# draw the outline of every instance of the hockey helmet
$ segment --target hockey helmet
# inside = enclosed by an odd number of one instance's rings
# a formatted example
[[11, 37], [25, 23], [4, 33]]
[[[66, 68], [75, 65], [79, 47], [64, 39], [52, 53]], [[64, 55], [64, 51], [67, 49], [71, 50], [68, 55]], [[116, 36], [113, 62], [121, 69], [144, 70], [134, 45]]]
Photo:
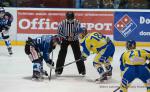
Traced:
[[0, 13], [5, 13], [5, 9], [2, 7], [0, 7]]
[[126, 46], [127, 50], [134, 49], [136, 48], [136, 42], [134, 40], [130, 40], [126, 42]]
[[0, 17], [3, 17], [5, 13], [5, 9], [2, 7], [0, 7]]

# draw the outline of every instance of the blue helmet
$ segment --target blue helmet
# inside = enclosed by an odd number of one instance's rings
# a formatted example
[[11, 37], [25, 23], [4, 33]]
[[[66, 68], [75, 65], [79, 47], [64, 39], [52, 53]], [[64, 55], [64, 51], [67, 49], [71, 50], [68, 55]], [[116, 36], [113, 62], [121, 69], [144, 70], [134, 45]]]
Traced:
[[87, 33], [87, 28], [85, 27], [80, 27], [79, 32], [80, 33]]
[[133, 40], [129, 40], [128, 42], [127, 40], [126, 47], [128, 50], [133, 49], [137, 48], [136, 47], [136, 42]]

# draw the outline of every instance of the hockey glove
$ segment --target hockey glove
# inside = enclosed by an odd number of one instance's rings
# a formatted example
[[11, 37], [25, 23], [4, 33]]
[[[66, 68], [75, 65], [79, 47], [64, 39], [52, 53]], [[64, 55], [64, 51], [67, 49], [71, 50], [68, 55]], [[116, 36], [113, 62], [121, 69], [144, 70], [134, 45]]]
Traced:
[[108, 44], [110, 41], [111, 41], [109, 37], [106, 38]]
[[86, 57], [82, 55], [80, 58], [81, 61], [86, 61]]

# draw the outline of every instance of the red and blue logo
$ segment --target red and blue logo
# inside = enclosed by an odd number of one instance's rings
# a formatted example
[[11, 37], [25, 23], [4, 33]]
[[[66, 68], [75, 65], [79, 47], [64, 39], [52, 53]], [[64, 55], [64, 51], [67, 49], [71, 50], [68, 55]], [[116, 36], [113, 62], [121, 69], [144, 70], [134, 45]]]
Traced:
[[133, 20], [126, 14], [115, 24], [115, 27], [125, 38], [129, 36], [132, 32], [133, 31], [135, 30], [137, 26]]

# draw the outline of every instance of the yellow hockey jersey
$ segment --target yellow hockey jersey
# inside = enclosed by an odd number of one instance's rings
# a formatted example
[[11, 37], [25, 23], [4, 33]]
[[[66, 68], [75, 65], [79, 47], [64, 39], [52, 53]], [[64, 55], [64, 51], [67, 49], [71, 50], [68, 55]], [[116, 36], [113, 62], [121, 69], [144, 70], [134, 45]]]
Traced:
[[121, 70], [124, 70], [124, 66], [127, 65], [145, 65], [146, 64], [146, 60], [150, 58], [150, 51], [144, 50], [145, 49], [139, 50], [135, 49], [133, 50], [128, 50], [123, 53], [120, 59], [121, 63], [121, 67], [120, 65]]
[[100, 51], [105, 49], [107, 45], [107, 40], [106, 36], [103, 35], [97, 32], [92, 32], [94, 33], [88, 33], [83, 39], [82, 38], [80, 42], [83, 49], [83, 53], [86, 57], [87, 56], [91, 53], [90, 52], [94, 53], [98, 53]]

